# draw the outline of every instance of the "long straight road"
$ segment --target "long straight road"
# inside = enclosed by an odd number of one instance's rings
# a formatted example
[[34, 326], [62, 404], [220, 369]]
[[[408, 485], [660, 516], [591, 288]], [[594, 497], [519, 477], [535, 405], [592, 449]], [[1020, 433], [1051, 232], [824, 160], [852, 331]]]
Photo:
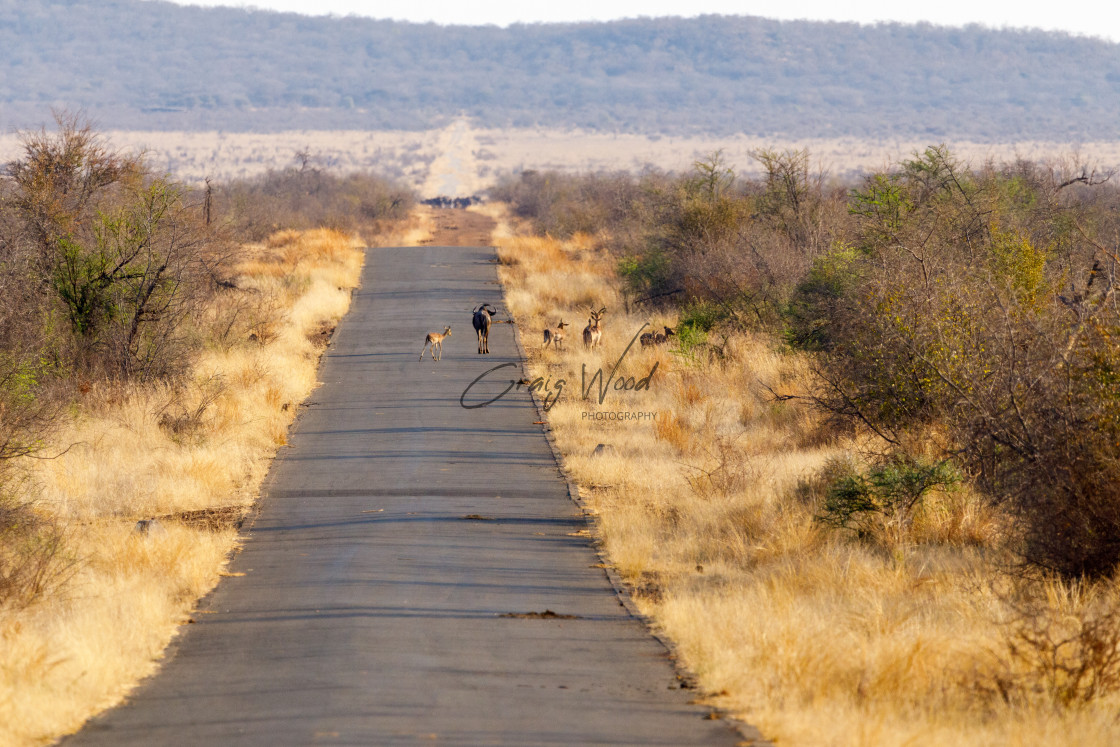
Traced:
[[[493, 250], [458, 246], [369, 249], [362, 284], [321, 365], [321, 380], [270, 473], [255, 521], [227, 577], [208, 598], [174, 646], [162, 671], [141, 685], [126, 704], [92, 721], [67, 743], [77, 745], [517, 744], [731, 745], [743, 738], [731, 725], [688, 703], [664, 649], [620, 603], [586, 535], [586, 522], [570, 498], [530, 400], [522, 389], [482, 408], [464, 409], [459, 397], [473, 380], [501, 363], [515, 363], [484, 378], [464, 400], [474, 405], [494, 397], [522, 375], [512, 324], [492, 327], [489, 356], [478, 356], [469, 311], [484, 300], [502, 308]], [[440, 362], [417, 361], [425, 333], [453, 327]]]

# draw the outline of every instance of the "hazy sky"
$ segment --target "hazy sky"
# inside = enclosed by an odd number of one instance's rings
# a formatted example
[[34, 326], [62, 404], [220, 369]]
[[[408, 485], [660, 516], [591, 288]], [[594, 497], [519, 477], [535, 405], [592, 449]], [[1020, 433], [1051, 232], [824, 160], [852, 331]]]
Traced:
[[941, 25], [980, 23], [990, 27], [1042, 28], [1120, 40], [1120, 4], [1113, 5], [1114, 0], [1066, 0], [1062, 2], [994, 2], [990, 0], [942, 0], [932, 3], [867, 0], [846, 3], [835, 0], [786, 0], [782, 2], [759, 2], [752, 0], [562, 0], [555, 2], [534, 2], [523, 0], [501, 0], [481, 3], [465, 0], [242, 0], [174, 0], [183, 4], [245, 6], [310, 14], [356, 15], [423, 22], [432, 21], [444, 24], [498, 24], [614, 19], [641, 16], [692, 16], [709, 13], [762, 16], [772, 18], [858, 21], [866, 24], [881, 21], [919, 22], [926, 21]]

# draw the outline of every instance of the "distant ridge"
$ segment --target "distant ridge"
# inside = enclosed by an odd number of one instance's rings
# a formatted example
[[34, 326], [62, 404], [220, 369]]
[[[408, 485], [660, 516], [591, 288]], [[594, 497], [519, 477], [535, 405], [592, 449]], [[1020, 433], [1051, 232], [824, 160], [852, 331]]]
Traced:
[[1120, 134], [1120, 44], [1061, 33], [915, 25], [787, 21], [735, 16], [628, 20], [603, 23], [463, 27], [182, 6], [156, 0], [0, 0], [0, 127], [7, 130], [43, 124], [52, 106], [86, 110], [103, 128], [272, 131], [292, 129], [429, 129], [464, 114], [485, 127], [551, 127], [666, 134], [731, 133], [784, 137], [917, 137], [999, 142], [1026, 140], [1112, 140]]

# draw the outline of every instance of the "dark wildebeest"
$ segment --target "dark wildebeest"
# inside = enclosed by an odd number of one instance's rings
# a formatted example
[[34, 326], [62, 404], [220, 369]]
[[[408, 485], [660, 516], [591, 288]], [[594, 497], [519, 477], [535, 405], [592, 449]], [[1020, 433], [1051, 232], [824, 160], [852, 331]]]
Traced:
[[484, 303], [476, 308], [473, 313], [473, 325], [476, 331], [478, 338], [478, 354], [489, 354], [488, 343], [488, 336], [491, 324], [491, 317], [498, 312], [488, 303]]
[[654, 342], [659, 345], [667, 343], [670, 337], [677, 336], [675, 330], [665, 325], [664, 329], [664, 333], [657, 333]]
[[643, 347], [666, 344], [669, 337], [676, 336], [676, 332], [672, 328], [665, 326], [663, 332], [652, 332], [643, 333], [640, 337], [640, 342]]

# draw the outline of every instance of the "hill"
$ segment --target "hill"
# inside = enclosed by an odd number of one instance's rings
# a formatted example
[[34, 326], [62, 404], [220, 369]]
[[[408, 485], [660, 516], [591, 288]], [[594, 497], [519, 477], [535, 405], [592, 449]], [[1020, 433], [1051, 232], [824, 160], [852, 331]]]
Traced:
[[786, 137], [896, 137], [901, 135], [982, 141], [1111, 139], [1120, 116], [1120, 44], [1059, 33], [893, 24], [865, 25], [719, 16], [628, 20], [604, 23], [461, 27], [222, 8], [183, 7], [157, 0], [0, 0], [0, 128], [25, 127], [42, 123], [50, 106], [81, 107], [107, 128], [267, 131], [294, 129], [429, 129], [465, 114], [482, 127], [552, 127], [647, 133], [780, 135]]

